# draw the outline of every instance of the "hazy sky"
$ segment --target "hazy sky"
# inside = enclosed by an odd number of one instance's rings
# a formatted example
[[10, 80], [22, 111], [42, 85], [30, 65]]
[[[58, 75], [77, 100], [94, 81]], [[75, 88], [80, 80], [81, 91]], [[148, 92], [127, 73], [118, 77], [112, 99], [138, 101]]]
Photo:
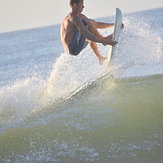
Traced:
[[[55, 24], [59, 24], [65, 16], [69, 13], [70, 9], [69, 4], [69, 0], [0, 0], [0, 33], [16, 30], [23, 29], [33, 28], [43, 26], [51, 25]], [[118, 7], [122, 10], [123, 13], [131, 12], [150, 9], [163, 7], [163, 0], [85, 0], [85, 7], [83, 13], [87, 16], [91, 18], [95, 18], [100, 17], [107, 16], [115, 14], [115, 8]]]

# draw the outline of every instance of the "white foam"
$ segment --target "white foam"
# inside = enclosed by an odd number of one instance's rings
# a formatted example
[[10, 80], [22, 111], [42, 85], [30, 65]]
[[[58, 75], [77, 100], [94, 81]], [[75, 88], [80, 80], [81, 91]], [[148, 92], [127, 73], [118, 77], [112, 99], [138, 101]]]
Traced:
[[89, 83], [90, 81], [95, 80], [106, 71], [105, 67], [103, 66], [99, 66], [98, 61], [95, 55], [90, 52], [89, 48], [86, 48], [80, 55], [76, 57], [74, 56], [70, 56], [69, 54], [65, 53], [61, 54], [61, 56], [59, 57], [54, 65], [53, 71], [51, 73], [49, 80], [48, 80], [46, 85], [45, 85], [43, 93], [44, 99], [47, 102], [58, 100], [59, 98], [66, 99], [66, 98], [69, 94], [77, 89], [81, 86], [84, 86], [85, 83]]
[[111, 66], [112, 74], [118, 78], [124, 77], [123, 78], [152, 75], [163, 74], [163, 55], [162, 50], [163, 42], [161, 38], [157, 32], [152, 29], [149, 25], [142, 21], [138, 22], [134, 19], [127, 18], [123, 20], [123, 21], [125, 25], [125, 29], [121, 35], [120, 41], [118, 45], [117, 53], [114, 55]]

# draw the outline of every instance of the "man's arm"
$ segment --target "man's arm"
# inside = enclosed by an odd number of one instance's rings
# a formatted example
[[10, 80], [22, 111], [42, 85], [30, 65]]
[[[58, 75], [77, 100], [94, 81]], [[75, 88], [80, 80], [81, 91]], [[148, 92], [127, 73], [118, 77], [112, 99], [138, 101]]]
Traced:
[[79, 32], [87, 38], [87, 39], [92, 41], [95, 42], [103, 43], [103, 40], [94, 35], [90, 33], [88, 29], [84, 26], [81, 20], [82, 19], [77, 16], [74, 16], [72, 20], [74, 25], [76, 26]]
[[113, 42], [112, 40], [108, 38], [102, 39], [90, 33], [88, 29], [84, 26], [81, 20], [82, 19], [77, 16], [74, 16], [72, 19], [72, 23], [76, 26], [79, 32], [83, 35], [89, 40], [94, 42], [103, 43], [101, 44], [106, 44], [114, 46], [117, 42]]
[[116, 24], [113, 23], [109, 23], [97, 22], [95, 20], [89, 19], [89, 20], [96, 28], [103, 29], [112, 27]]
[[114, 23], [110, 23], [96, 22], [95, 20], [87, 18], [84, 14], [80, 14], [80, 16], [82, 19], [85, 18], [89, 19], [89, 20], [96, 28], [103, 29], [112, 27], [116, 24]]

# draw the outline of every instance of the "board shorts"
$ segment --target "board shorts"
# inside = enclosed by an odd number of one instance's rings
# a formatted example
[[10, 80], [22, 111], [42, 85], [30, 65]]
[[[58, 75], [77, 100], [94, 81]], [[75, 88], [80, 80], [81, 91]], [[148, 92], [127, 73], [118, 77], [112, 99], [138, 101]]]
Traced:
[[[88, 45], [88, 41], [86, 41], [86, 39], [84, 35], [83, 35], [78, 31], [77, 31], [72, 42], [68, 45], [69, 53], [69, 54], [73, 55], [77, 55]], [[82, 21], [84, 25], [84, 26], [88, 27], [87, 23], [82, 18]]]

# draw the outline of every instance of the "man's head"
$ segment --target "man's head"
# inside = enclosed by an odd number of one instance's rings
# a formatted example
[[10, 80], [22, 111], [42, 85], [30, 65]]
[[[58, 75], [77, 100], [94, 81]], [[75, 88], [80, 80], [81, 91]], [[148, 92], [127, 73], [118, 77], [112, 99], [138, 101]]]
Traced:
[[77, 4], [81, 1], [79, 0], [70, 0], [70, 7], [72, 8], [75, 3]]
[[70, 7], [73, 8], [73, 7], [78, 5], [82, 5], [83, 9], [85, 7], [83, 5], [84, 1], [85, 0], [70, 0]]

